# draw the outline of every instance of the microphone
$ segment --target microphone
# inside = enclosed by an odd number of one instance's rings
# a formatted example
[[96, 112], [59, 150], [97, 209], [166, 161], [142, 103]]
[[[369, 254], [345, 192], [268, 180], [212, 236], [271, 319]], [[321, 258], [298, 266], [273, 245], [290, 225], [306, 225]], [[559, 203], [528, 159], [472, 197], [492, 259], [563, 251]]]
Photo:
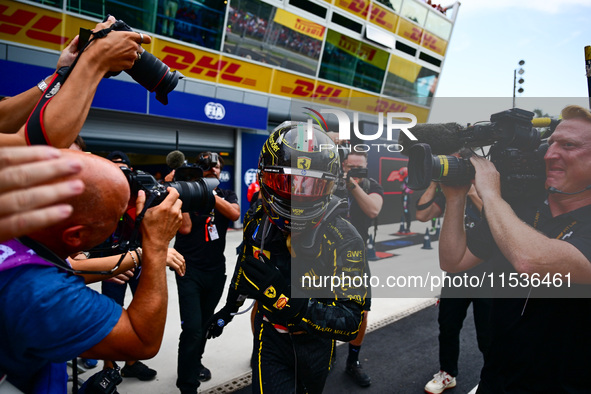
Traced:
[[573, 195], [579, 194], [591, 189], [591, 185], [588, 185], [587, 187], [576, 192], [564, 192], [553, 187], [549, 187], [547, 190], [549, 193], [554, 194]]
[[186, 161], [185, 158], [184, 154], [180, 151], [178, 150], [174, 150], [169, 153], [166, 158], [166, 162], [169, 167], [173, 169], [176, 169], [184, 165]]
[[444, 124], [418, 124], [409, 130], [417, 139], [417, 141], [412, 141], [407, 137], [405, 133], [400, 133], [398, 143], [403, 146], [402, 154], [407, 156], [410, 148], [417, 143], [425, 143], [430, 145], [432, 154], [437, 155], [448, 155], [459, 151], [464, 145], [460, 132], [466, 128], [457, 123], [446, 123]]

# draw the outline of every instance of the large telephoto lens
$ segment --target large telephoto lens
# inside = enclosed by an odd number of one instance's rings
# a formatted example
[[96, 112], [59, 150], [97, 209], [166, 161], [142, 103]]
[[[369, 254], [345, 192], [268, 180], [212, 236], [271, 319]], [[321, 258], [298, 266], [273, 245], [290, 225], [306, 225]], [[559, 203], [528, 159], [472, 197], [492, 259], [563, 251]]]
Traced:
[[428, 187], [431, 181], [439, 181], [446, 184], [457, 185], [468, 184], [474, 177], [475, 171], [469, 160], [447, 155], [432, 155], [430, 146], [427, 144], [420, 143], [412, 146], [409, 151], [408, 174], [409, 178], [408, 187], [413, 190], [422, 190]]
[[146, 51], [141, 54], [141, 59], [135, 62], [133, 67], [126, 71], [133, 79], [150, 92], [156, 92], [156, 99], [165, 105], [169, 104], [167, 95], [177, 86], [179, 79], [184, 77], [177, 71], [171, 72], [169, 67], [152, 54]]
[[215, 197], [213, 193], [214, 189], [219, 185], [219, 181], [215, 178], [203, 178], [192, 182], [168, 182], [164, 183], [164, 187], [174, 187], [179, 193], [179, 197], [183, 203], [182, 208], [182, 212], [196, 212], [200, 214], [205, 214], [210, 212], [215, 206]]

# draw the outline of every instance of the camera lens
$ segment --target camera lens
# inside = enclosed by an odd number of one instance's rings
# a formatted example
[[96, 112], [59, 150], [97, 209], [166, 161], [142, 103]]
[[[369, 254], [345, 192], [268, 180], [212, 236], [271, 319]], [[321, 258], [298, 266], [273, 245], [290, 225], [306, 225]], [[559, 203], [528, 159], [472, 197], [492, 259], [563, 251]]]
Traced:
[[183, 212], [190, 212], [206, 213], [212, 210], [215, 206], [215, 197], [213, 194], [214, 189], [218, 186], [219, 182], [216, 178], [203, 178], [193, 182], [170, 182], [164, 183], [164, 187], [172, 187], [178, 191], [180, 196], [179, 197], [183, 203], [182, 208]]
[[135, 62], [134, 66], [130, 69], [126, 71], [131, 77], [150, 92], [156, 92], [156, 99], [165, 105], [169, 104], [167, 95], [177, 86], [179, 79], [184, 77], [177, 71], [171, 72], [169, 67], [148, 51], [144, 51], [141, 55], [141, 59]]
[[414, 190], [421, 190], [427, 188], [432, 180], [455, 185], [468, 184], [474, 177], [475, 172], [474, 168], [467, 159], [461, 159], [454, 156], [442, 155], [432, 156], [431, 149], [428, 144], [419, 143], [412, 146], [409, 151], [408, 174], [409, 180], [408, 187]]

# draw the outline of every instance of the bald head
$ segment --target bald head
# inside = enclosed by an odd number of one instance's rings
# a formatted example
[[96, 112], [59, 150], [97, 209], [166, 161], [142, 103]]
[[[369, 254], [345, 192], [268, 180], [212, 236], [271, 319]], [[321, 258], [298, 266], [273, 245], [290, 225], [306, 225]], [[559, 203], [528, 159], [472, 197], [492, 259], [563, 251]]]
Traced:
[[64, 257], [74, 252], [88, 249], [104, 241], [115, 229], [119, 219], [126, 210], [129, 202], [130, 192], [126, 177], [116, 164], [96, 155], [66, 149], [62, 151], [63, 157], [75, 159], [81, 163], [82, 171], [75, 175], [57, 180], [58, 181], [79, 179], [84, 182], [85, 188], [82, 194], [65, 201], [73, 206], [73, 213], [69, 218], [62, 222], [31, 235], [31, 237], [45, 245], [58, 255]]

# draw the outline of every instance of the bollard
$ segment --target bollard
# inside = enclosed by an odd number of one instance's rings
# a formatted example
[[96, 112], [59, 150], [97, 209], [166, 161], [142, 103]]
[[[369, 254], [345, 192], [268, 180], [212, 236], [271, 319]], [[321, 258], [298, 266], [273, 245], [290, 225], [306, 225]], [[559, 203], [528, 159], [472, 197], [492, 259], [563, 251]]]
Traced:
[[429, 233], [429, 229], [427, 228], [424, 236], [424, 240], [423, 245], [421, 249], [433, 249], [431, 246], [431, 242]]
[[405, 227], [405, 220], [404, 213], [401, 217], [400, 226], [398, 233], [406, 233], [408, 232]]

